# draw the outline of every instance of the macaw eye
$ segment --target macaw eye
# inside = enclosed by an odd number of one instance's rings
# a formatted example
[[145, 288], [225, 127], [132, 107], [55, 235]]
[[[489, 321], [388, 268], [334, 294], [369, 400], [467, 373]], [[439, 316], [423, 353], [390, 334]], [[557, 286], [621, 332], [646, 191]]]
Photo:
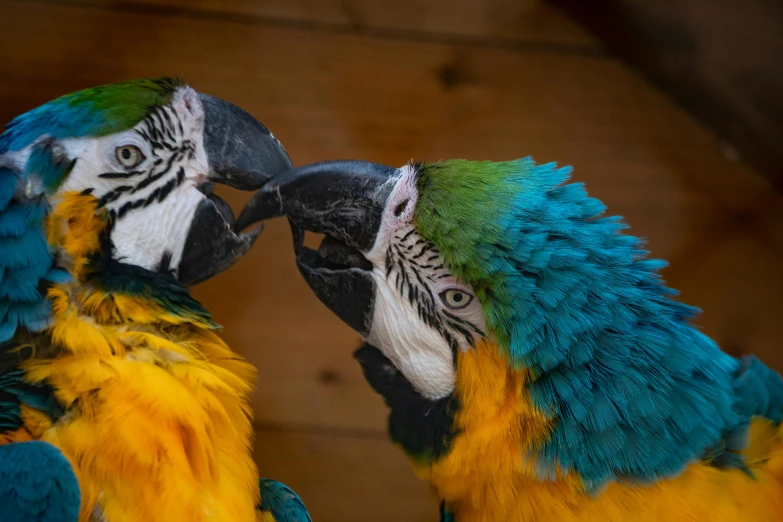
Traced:
[[120, 164], [127, 168], [134, 168], [144, 161], [145, 158], [141, 151], [137, 146], [131, 145], [126, 145], [117, 148], [115, 152], [117, 160]]
[[439, 294], [442, 301], [450, 308], [456, 310], [462, 309], [468, 306], [472, 301], [474, 297], [468, 293], [458, 289], [447, 289]]

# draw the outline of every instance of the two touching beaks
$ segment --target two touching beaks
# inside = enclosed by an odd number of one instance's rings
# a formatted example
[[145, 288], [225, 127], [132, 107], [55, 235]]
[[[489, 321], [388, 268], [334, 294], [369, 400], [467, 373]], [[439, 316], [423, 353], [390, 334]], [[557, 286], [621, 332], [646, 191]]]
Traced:
[[198, 94], [204, 110], [204, 145], [210, 169], [208, 183], [200, 187], [206, 197], [199, 207], [187, 238], [179, 268], [179, 279], [189, 285], [203, 281], [230, 267], [250, 249], [260, 233], [261, 227], [244, 235], [236, 226], [233, 213], [223, 200], [211, 193], [215, 183], [222, 184], [241, 190], [256, 190], [275, 175], [288, 171], [293, 166], [284, 148], [265, 126], [244, 110], [224, 100], [205, 94]]
[[[302, 166], [272, 178], [255, 194], [242, 211], [237, 221], [238, 230], [267, 219], [283, 216], [288, 218], [293, 233], [297, 267], [314, 294], [336, 315], [362, 336], [368, 336], [371, 326], [375, 304], [376, 284], [372, 276], [372, 266], [365, 256], [372, 248], [380, 231], [386, 206], [402, 170], [384, 165], [356, 160], [334, 160]], [[317, 251], [302, 247], [305, 231], [324, 234], [325, 238]]]
[[[262, 225], [247, 233], [241, 233], [252, 226], [271, 218], [287, 216], [292, 227], [295, 250], [300, 254], [305, 230], [326, 235], [337, 240], [350, 249], [366, 252], [372, 247], [380, 225], [383, 209], [400, 169], [374, 163], [352, 160], [327, 161], [294, 168], [283, 146], [264, 125], [242, 109], [228, 102], [208, 95], [199, 94], [205, 110], [205, 144], [211, 171], [210, 180], [243, 190], [258, 190], [241, 212], [232, 228], [233, 214], [223, 201], [211, 195], [188, 241], [204, 243], [187, 249], [195, 258], [184, 260], [182, 278], [194, 283], [204, 280], [231, 265], [249, 250], [261, 232]], [[211, 273], [199, 273], [199, 266], [208, 266]], [[356, 255], [356, 262], [362, 262], [363, 257]]]
[[[225, 203], [210, 194], [194, 226], [186, 252], [192, 253], [194, 259], [184, 259], [180, 277], [190, 282], [199, 282], [229, 267], [249, 250], [260, 233], [262, 224], [246, 234], [242, 231], [268, 219], [286, 216], [292, 228], [297, 266], [314, 293], [329, 309], [360, 334], [367, 334], [371, 325], [376, 287], [370, 273], [373, 268], [364, 256], [373, 246], [382, 224], [383, 214], [401, 169], [374, 163], [352, 160], [327, 161], [294, 168], [284, 148], [265, 126], [241, 109], [219, 99], [201, 95], [205, 110], [205, 145], [214, 181], [245, 190], [258, 190], [241, 212], [234, 224], [231, 209], [222, 207]], [[305, 230], [326, 235], [317, 252], [303, 247]]]

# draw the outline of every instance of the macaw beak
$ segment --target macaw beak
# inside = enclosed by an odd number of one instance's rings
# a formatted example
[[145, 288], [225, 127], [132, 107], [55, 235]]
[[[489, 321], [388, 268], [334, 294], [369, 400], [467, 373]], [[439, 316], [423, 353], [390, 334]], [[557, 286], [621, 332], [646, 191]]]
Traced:
[[198, 207], [187, 237], [177, 275], [178, 279], [188, 286], [205, 280], [229, 268], [248, 252], [261, 231], [261, 226], [249, 233], [242, 233], [235, 225], [234, 215], [227, 203], [212, 193], [213, 183], [219, 183], [243, 190], [257, 190], [273, 177], [290, 170], [292, 164], [284, 148], [265, 126], [244, 110], [226, 101], [204, 94], [199, 94], [205, 113], [204, 145], [210, 169], [209, 182], [200, 187], [206, 197]]
[[[255, 194], [242, 211], [237, 224], [239, 230], [259, 221], [283, 215], [288, 217], [293, 231], [297, 265], [302, 275], [317, 297], [334, 313], [363, 337], [368, 337], [372, 325], [376, 288], [372, 273], [373, 266], [365, 257], [375, 243], [389, 197], [400, 175], [401, 170], [383, 165], [359, 161], [329, 161], [300, 167], [274, 178]], [[326, 237], [317, 251], [303, 247], [304, 231], [323, 233]]]

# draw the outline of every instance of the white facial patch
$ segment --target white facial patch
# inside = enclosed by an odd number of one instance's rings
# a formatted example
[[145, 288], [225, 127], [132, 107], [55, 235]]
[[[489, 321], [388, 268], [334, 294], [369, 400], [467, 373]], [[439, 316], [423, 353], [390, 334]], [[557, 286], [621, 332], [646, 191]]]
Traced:
[[79, 158], [57, 193], [88, 190], [114, 215], [114, 227], [111, 233], [116, 258], [123, 262], [152, 270], [158, 269], [162, 259], [166, 258], [172, 270], [178, 266], [196, 210], [205, 197], [197, 187], [208, 178], [209, 167], [203, 144], [204, 109], [197, 93], [188, 87], [181, 87], [174, 93], [171, 105], [156, 108], [131, 130], [99, 138], [75, 138], [60, 141], [69, 156]]
[[115, 249], [115, 257], [122, 262], [155, 270], [166, 252], [170, 255], [170, 268], [179, 266], [190, 227], [198, 205], [204, 200], [204, 195], [192, 186], [185, 185], [177, 189], [165, 205], [152, 205], [141, 212], [129, 212], [124, 218], [117, 221], [111, 235]]
[[423, 396], [435, 400], [446, 396], [453, 391], [455, 384], [455, 359], [457, 351], [469, 349], [476, 340], [484, 336], [485, 320], [479, 303], [469, 285], [461, 283], [448, 271], [435, 245], [421, 237], [415, 230], [413, 216], [418, 197], [415, 169], [407, 165], [401, 169], [401, 175], [389, 197], [375, 243], [366, 257], [373, 265], [373, 276], [377, 287], [373, 320], [367, 341], [384, 353]]

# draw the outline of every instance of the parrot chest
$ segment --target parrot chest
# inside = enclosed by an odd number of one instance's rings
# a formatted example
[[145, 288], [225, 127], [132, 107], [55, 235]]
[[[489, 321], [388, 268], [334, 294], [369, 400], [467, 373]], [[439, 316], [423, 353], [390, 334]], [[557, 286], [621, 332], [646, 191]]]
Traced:
[[39, 410], [22, 405], [26, 436], [53, 443], [73, 465], [82, 492], [81, 521], [253, 521], [259, 494], [257, 472], [251, 457], [251, 415], [248, 397], [255, 371], [209, 330], [191, 324], [121, 327], [100, 325], [75, 315], [56, 321], [47, 341], [59, 347], [57, 356], [29, 359], [24, 365], [27, 381], [47, 383], [65, 413], [55, 420]]
[[545, 522], [555, 520], [565, 522], [623, 522], [631, 520], [640, 522], [687, 521], [731, 522], [741, 520], [751, 522], [779, 522], [783, 501], [780, 496], [783, 491], [783, 480], [766, 470], [757, 470], [757, 482], [737, 470], [723, 471], [703, 465], [694, 465], [679, 478], [648, 486], [612, 485], [596, 497], [578, 493], [564, 484], [553, 483], [547, 484], [498, 484], [473, 490], [464, 497], [448, 502], [454, 522]]
[[648, 484], [634, 484], [627, 482], [613, 482], [596, 492], [585, 492], [580, 478], [573, 473], [546, 480], [537, 476], [532, 463], [523, 458], [517, 441], [507, 435], [514, 430], [504, 429], [502, 436], [482, 439], [472, 438], [470, 433], [458, 436], [449, 455], [425, 467], [417, 468], [418, 474], [432, 483], [444, 500], [455, 522], [546, 522], [554, 520], [565, 522], [624, 522], [697, 521], [728, 522], [740, 520], [751, 522], [771, 522], [780, 520], [783, 512], [783, 427], [757, 416], [751, 424], [748, 449], [743, 452], [753, 477], [738, 468], [719, 468], [702, 461], [694, 461], [678, 476]]
[[455, 417], [457, 433], [445, 455], [429, 461], [414, 461], [417, 474], [435, 487], [455, 522], [514, 522], [585, 521], [592, 522], [657, 521], [769, 522], [780, 520], [783, 512], [783, 426], [759, 417], [754, 418], [748, 432], [748, 445], [741, 455], [753, 476], [738, 468], [720, 468], [701, 460], [694, 460], [681, 472], [670, 478], [647, 482], [613, 481], [592, 492], [586, 492], [582, 480], [576, 472], [564, 473], [562, 469], [552, 470], [536, 464], [535, 451], [552, 431], [552, 421], [531, 406], [524, 375], [509, 371], [494, 346], [479, 343], [475, 350], [462, 354], [459, 369], [460, 408]]

